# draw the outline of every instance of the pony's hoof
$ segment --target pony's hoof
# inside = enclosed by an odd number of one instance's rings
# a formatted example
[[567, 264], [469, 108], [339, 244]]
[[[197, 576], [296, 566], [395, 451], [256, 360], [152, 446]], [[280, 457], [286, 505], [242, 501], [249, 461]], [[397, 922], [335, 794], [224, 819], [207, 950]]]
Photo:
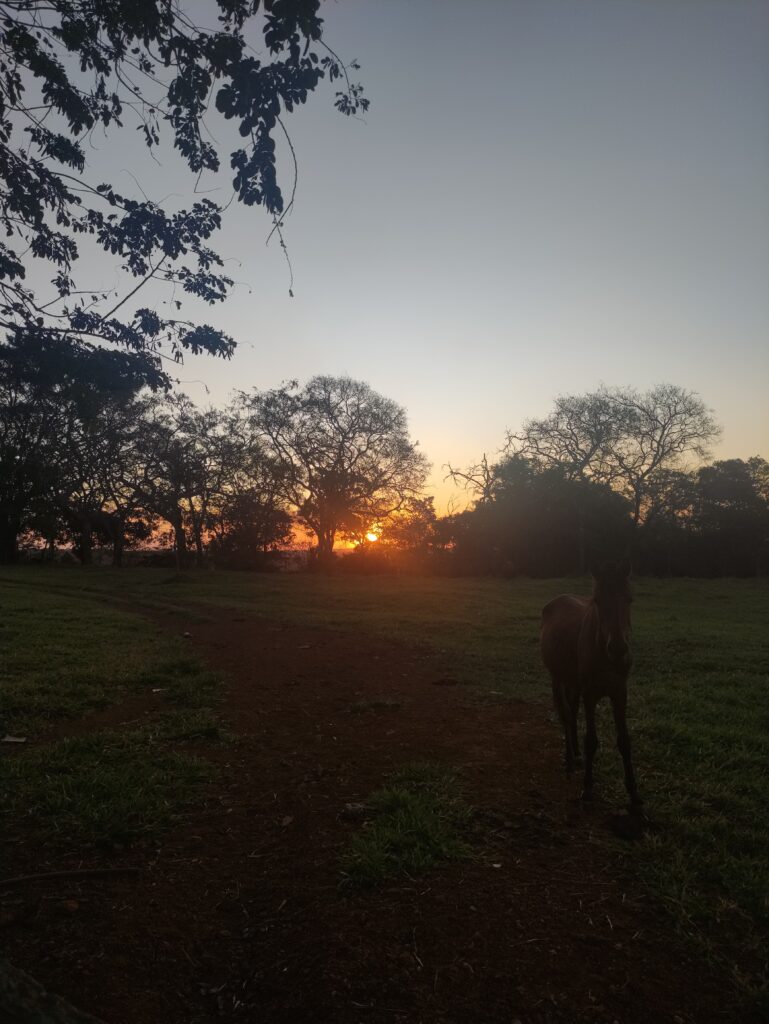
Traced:
[[591, 803], [593, 798], [593, 789], [583, 789], [580, 798], [583, 802], [587, 803]]
[[638, 796], [632, 798], [629, 804], [628, 809], [630, 815], [636, 817], [644, 817], [644, 802], [642, 798]]

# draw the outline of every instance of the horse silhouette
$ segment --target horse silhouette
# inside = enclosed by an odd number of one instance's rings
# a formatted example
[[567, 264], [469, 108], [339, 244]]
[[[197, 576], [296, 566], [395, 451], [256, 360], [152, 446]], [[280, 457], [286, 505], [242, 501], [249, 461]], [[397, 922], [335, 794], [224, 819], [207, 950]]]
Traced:
[[632, 809], [638, 809], [642, 803], [638, 791], [631, 758], [631, 745], [626, 722], [627, 682], [632, 662], [629, 644], [631, 591], [629, 560], [621, 563], [607, 563], [594, 570], [594, 590], [591, 598], [567, 594], [556, 597], [544, 607], [542, 615], [541, 648], [543, 661], [551, 676], [555, 705], [565, 733], [565, 760], [567, 772], [572, 772], [579, 756], [577, 725], [580, 700], [584, 703], [586, 727], [583, 799], [590, 799], [593, 791], [593, 763], [598, 744], [595, 717], [596, 702], [607, 696], [611, 702], [619, 751], [623, 760], [625, 784]]

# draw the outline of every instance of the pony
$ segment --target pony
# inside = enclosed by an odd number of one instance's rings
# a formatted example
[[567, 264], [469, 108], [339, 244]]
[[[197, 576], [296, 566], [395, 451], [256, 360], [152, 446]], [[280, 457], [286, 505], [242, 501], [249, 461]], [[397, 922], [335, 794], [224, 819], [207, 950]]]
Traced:
[[593, 793], [593, 764], [598, 745], [595, 717], [596, 702], [607, 696], [611, 702], [616, 731], [617, 745], [623, 761], [625, 786], [630, 800], [631, 811], [640, 809], [642, 801], [639, 795], [631, 757], [631, 744], [626, 722], [627, 680], [633, 662], [629, 644], [631, 592], [629, 559], [618, 563], [607, 563], [593, 569], [594, 588], [592, 597], [582, 597], [569, 594], [560, 595], [546, 604], [542, 612], [541, 649], [543, 661], [551, 677], [555, 707], [564, 730], [566, 771], [571, 774], [579, 758], [577, 727], [580, 699], [584, 705], [586, 723], [583, 800], [590, 800]]

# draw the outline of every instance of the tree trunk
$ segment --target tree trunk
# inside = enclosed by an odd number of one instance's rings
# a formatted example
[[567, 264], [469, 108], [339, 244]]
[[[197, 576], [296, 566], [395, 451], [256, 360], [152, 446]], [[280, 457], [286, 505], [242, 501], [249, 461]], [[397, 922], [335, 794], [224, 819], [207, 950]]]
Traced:
[[202, 538], [202, 515], [200, 516], [196, 513], [193, 502], [190, 498], [187, 498], [188, 510], [192, 533], [192, 537], [195, 550], [195, 560], [198, 568], [203, 567], [204, 557], [204, 552]]
[[322, 568], [327, 568], [334, 562], [333, 550], [336, 533], [336, 528], [327, 524], [321, 524], [316, 531], [317, 541], [318, 541], [317, 552], [318, 566]]
[[326, 529], [321, 531], [319, 538], [319, 551], [326, 555], [332, 554], [335, 540], [335, 531], [331, 529]]
[[635, 529], [639, 526], [641, 515], [642, 492], [640, 489], [636, 488], [634, 492], [634, 502], [633, 523]]
[[112, 563], [114, 567], [121, 567], [122, 565], [124, 546], [125, 541], [124, 530], [122, 522], [116, 520], [114, 524], [113, 543], [113, 556]]
[[92, 565], [92, 530], [90, 518], [85, 518], [81, 520], [80, 530], [79, 551], [80, 560], [82, 565]]
[[172, 525], [174, 532], [174, 540], [177, 570], [181, 571], [187, 565], [187, 543], [182, 521], [181, 511], [177, 509], [174, 517], [172, 521]]
[[18, 521], [13, 515], [3, 511], [0, 515], [0, 564], [14, 564], [19, 561], [18, 538], [20, 530]]

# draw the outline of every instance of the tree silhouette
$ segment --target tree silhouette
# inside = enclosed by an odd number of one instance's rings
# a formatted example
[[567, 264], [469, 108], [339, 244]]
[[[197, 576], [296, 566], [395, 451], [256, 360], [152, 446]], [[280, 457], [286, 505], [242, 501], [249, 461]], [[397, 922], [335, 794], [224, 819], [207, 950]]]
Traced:
[[[219, 329], [142, 307], [135, 296], [151, 280], [173, 287], [177, 312], [185, 293], [211, 304], [224, 300], [233, 284], [210, 242], [221, 225], [222, 208], [207, 197], [173, 212], [146, 197], [126, 194], [111, 183], [92, 180], [87, 171], [86, 146], [96, 127], [112, 135], [133, 125], [151, 151], [167, 136], [195, 178], [220, 169], [222, 155], [213, 143], [208, 119], [232, 120], [242, 141], [228, 155], [234, 195], [242, 204], [264, 206], [282, 243], [281, 226], [294, 197], [286, 203], [276, 176], [276, 137], [287, 133], [283, 116], [303, 104], [323, 79], [338, 83], [335, 105], [346, 116], [368, 107], [359, 85], [349, 80], [348, 69], [323, 40], [319, 0], [218, 0], [206, 10], [219, 16], [217, 29], [198, 27], [179, 4], [166, 0], [102, 2], [98, 0], [25, 0], [3, 5], [0, 15], [0, 221], [6, 238], [0, 244], [0, 325], [14, 338], [22, 332], [48, 343], [106, 343], [124, 350], [136, 378], [155, 387], [169, 384], [161, 356], [179, 361], [185, 351], [230, 357], [236, 342]], [[104, 252], [128, 275], [129, 283], [119, 294], [98, 291], [76, 274], [84, 243]], [[48, 289], [38, 290], [28, 281], [31, 261], [47, 265], [52, 276]], [[249, 45], [255, 34], [262, 36], [263, 53]]]
[[[17, 560], [19, 538], [33, 518], [45, 517], [48, 533], [56, 534], [63, 511], [71, 507], [69, 500], [84, 482], [84, 474], [97, 474], [107, 488], [105, 451], [111, 442], [104, 415], [111, 404], [113, 425], [117, 423], [127, 405], [133, 404], [137, 382], [125, 354], [92, 349], [77, 342], [62, 346], [54, 339], [38, 335], [18, 335], [0, 349], [0, 561], [11, 562]], [[85, 491], [83, 497], [96, 512], [106, 500], [103, 491], [97, 507], [90, 504], [97, 499]], [[117, 473], [124, 461], [124, 451], [112, 467]]]
[[281, 472], [280, 485], [283, 496], [296, 510], [299, 519], [316, 535], [318, 555], [323, 559], [331, 555], [337, 534], [360, 535], [373, 524], [404, 507], [409, 500], [419, 495], [429, 467], [426, 459], [408, 437], [406, 414], [401, 407], [373, 391], [367, 384], [344, 377], [317, 376], [300, 389], [295, 383], [279, 389], [243, 397], [251, 411], [254, 430], [263, 437], [266, 446]]
[[641, 524], [653, 508], [655, 490], [666, 473], [678, 469], [693, 455], [704, 459], [720, 431], [710, 411], [696, 394], [676, 385], [664, 384], [641, 393], [631, 388], [605, 388], [580, 396], [558, 396], [554, 410], [547, 418], [527, 420], [520, 432], [508, 434], [506, 452], [532, 459], [541, 466], [559, 467], [568, 477], [610, 484], [632, 503], [634, 524]]
[[585, 570], [589, 554], [616, 552], [626, 546], [630, 522], [628, 502], [607, 484], [569, 475], [566, 469], [556, 464], [542, 465], [533, 459], [514, 454], [494, 465], [494, 484], [487, 494], [480, 496], [473, 508], [451, 519], [452, 538], [457, 564], [464, 571], [479, 571], [499, 574], [554, 575]]
[[760, 574], [769, 556], [769, 463], [757, 456], [746, 461], [739, 459], [721, 460], [698, 470], [693, 519], [703, 539], [709, 570], [713, 575], [730, 574], [743, 575]]

